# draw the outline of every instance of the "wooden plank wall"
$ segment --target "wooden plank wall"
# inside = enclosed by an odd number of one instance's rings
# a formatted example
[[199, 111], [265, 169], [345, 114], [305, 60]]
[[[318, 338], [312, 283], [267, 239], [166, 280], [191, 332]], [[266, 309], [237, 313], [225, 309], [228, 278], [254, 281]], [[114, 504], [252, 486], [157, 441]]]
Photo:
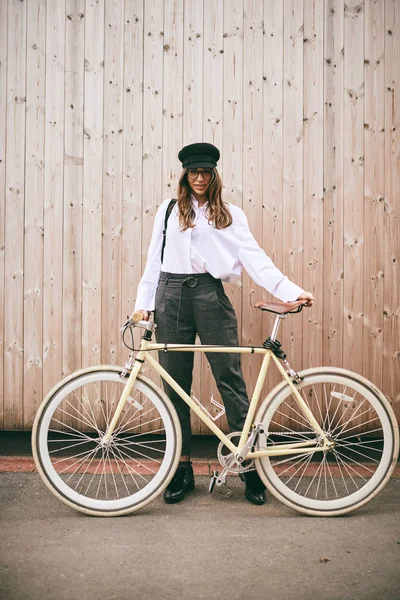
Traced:
[[[29, 429], [41, 399], [59, 379], [77, 369], [100, 363], [123, 364], [127, 355], [118, 328], [134, 305], [137, 284], [144, 268], [155, 212], [164, 198], [174, 196], [180, 172], [177, 154], [182, 145], [202, 140], [215, 143], [222, 151], [220, 170], [224, 183], [224, 198], [244, 209], [254, 236], [288, 277], [316, 295], [315, 307], [285, 321], [279, 336], [295, 369], [322, 364], [342, 366], [362, 373], [384, 391], [400, 417], [399, 203], [400, 192], [400, 3], [396, 0], [64, 0], [0, 0], [0, 278], [3, 283], [0, 299], [0, 429]], [[273, 319], [252, 309], [255, 300], [270, 297], [244, 274], [242, 282], [225, 286], [237, 312], [242, 344], [261, 344], [269, 332]], [[205, 356], [196, 355], [193, 391], [210, 409], [210, 396], [219, 397]], [[260, 360], [245, 356], [242, 363], [251, 394]], [[194, 432], [205, 432], [197, 419], [193, 419]], [[278, 382], [272, 373], [268, 385]]]

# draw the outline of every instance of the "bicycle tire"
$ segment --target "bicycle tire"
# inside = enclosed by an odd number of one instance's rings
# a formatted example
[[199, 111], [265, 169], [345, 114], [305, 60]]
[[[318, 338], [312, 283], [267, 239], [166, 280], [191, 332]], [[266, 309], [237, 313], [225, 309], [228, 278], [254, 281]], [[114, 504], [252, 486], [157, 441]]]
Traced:
[[[119, 516], [137, 511], [156, 499], [164, 490], [173, 476], [178, 465], [181, 451], [181, 428], [175, 409], [165, 393], [147, 377], [139, 374], [115, 430], [111, 447], [102, 449], [100, 441], [127, 380], [120, 379], [121, 367], [109, 365], [101, 365], [78, 371], [61, 380], [47, 395], [40, 406], [34, 422], [32, 433], [32, 449], [36, 468], [47, 487], [56, 497], [69, 506], [83, 513], [98, 516]], [[149, 425], [160, 419], [156, 441]], [[112, 399], [108, 396], [112, 385], [116, 390]]]
[[[298, 512], [315, 516], [337, 516], [356, 510], [374, 498], [384, 487], [390, 478], [397, 461], [399, 449], [399, 431], [395, 415], [388, 401], [380, 390], [365, 378], [353, 372], [337, 368], [325, 367], [305, 370], [299, 373], [303, 381], [295, 386], [312, 409], [314, 404], [313, 414], [324, 430], [335, 442], [335, 448], [330, 452], [317, 451], [310, 455], [299, 454], [294, 456], [266, 457], [255, 459], [256, 469], [269, 491], [282, 502]], [[304, 441], [316, 438], [294, 398], [290, 386], [284, 381], [274, 388], [263, 402], [257, 414], [256, 423], [263, 423], [267, 441], [258, 440], [257, 450], [289, 442]]]

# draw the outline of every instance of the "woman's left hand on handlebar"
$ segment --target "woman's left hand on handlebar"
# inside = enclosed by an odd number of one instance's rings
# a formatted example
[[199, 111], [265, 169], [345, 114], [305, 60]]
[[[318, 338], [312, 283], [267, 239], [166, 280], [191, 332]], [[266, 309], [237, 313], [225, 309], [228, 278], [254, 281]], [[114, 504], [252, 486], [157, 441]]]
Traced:
[[297, 300], [307, 300], [307, 303], [304, 304], [305, 307], [310, 307], [312, 306], [314, 301], [314, 297], [312, 293], [308, 292], [303, 292], [298, 298]]

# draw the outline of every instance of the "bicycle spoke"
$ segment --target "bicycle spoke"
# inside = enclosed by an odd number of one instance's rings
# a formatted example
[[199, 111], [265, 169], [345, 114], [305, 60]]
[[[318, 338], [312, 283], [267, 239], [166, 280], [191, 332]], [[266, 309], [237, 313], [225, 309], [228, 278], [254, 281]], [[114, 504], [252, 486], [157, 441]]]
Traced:
[[[135, 455], [138, 454], [138, 455], [143, 457], [146, 459], [150, 459], [150, 457], [140, 452], [136, 449], [135, 450]], [[126, 445], [123, 444], [118, 441], [117, 443], [117, 441], [115, 442], [118, 447], [122, 447], [126, 448]], [[157, 460], [153, 458], [152, 460], [157, 463], [160, 464], [161, 464], [162, 461]], [[136, 458], [135, 459], [136, 461]]]
[[76, 484], [74, 488], [74, 490], [77, 490], [78, 487], [83, 478], [86, 474], [88, 470], [92, 464], [95, 457], [96, 451], [97, 453], [97, 447], [96, 449], [93, 453], [92, 457], [87, 465], [85, 470], [81, 475], [81, 476]]
[[[364, 449], [370, 450], [374, 452], [378, 452], [382, 453], [383, 452], [379, 449], [367, 445], [366, 446], [367, 442], [348, 442], [342, 443], [344, 442], [340, 441], [340, 447], [344, 447], [345, 448], [353, 446], [363, 446]], [[380, 443], [382, 443], [382, 440], [376, 440]], [[375, 443], [373, 442], [368, 442], [371, 443]], [[369, 455], [364, 455], [367, 456]]]
[[[329, 405], [328, 404], [326, 389], [325, 385], [323, 389], [324, 391], [324, 397], [326, 408], [326, 416], [328, 428], [328, 430], [329, 432], [331, 428], [331, 424], [329, 416], [330, 408], [331, 404], [332, 396], [330, 396]], [[326, 428], [325, 419], [321, 427], [324, 429]]]
[[[376, 459], [375, 459], [366, 454], [360, 452], [353, 448], [350, 451], [356, 453], [372, 462], [378, 463], [381, 461]], [[346, 447], [348, 446], [343, 446], [341, 443], [339, 446], [341, 448]]]
[[[306, 419], [305, 415], [294, 408], [295, 407], [290, 406], [286, 401], [282, 404], [287, 406], [289, 410], [289, 414], [293, 412], [294, 413], [302, 419], [303, 419], [304, 423], [300, 423], [303, 429], [305, 425], [310, 425], [308, 419]], [[288, 418], [288, 414], [284, 413], [281, 411], [277, 411], [277, 414], [281, 414], [284, 418]]]
[[[88, 425], [83, 420], [78, 418], [65, 410], [59, 407], [58, 408], [57, 410], [69, 417], [73, 420], [81, 423], [84, 425]], [[63, 427], [68, 427], [68, 425], [54, 418], [53, 418], [56, 422], [60, 423]], [[75, 429], [76, 428], [71, 427], [72, 430], [78, 432], [79, 434], [79, 430]], [[100, 433], [97, 429], [97, 432], [100, 436]]]
[[[66, 484], [82, 467], [86, 460], [87, 460], [92, 456], [88, 466], [91, 464], [96, 454], [97, 450], [97, 448], [93, 449], [88, 455], [84, 457], [77, 463], [78, 465], [74, 471], [71, 474], [65, 481]], [[67, 469], [62, 470], [59, 474], [63, 473]]]
[[[308, 422], [304, 423], [303, 421], [303, 423], [294, 418], [295, 417], [290, 416], [290, 420], [294, 422], [299, 424], [304, 430], [305, 425], [309, 425], [309, 423]], [[276, 411], [278, 412], [275, 414], [279, 414], [286, 418], [288, 417], [288, 415], [286, 415], [280, 411]]]
[[[83, 464], [88, 457], [93, 453], [93, 449], [79, 455], [79, 454], [74, 457], [75, 458], [76, 458], [81, 455], [81, 458], [80, 458], [71, 465], [69, 464], [62, 470], [57, 472], [60, 474], [64, 473], [67, 469], [69, 469], [73, 467], [77, 464], [81, 463], [79, 467], [80, 469], [81, 464]], [[53, 468], [55, 464], [59, 464], [61, 462], [65, 462], [65, 460], [71, 460], [69, 456], [66, 458], [58, 461], [54, 461], [53, 464]]]
[[[64, 435], [69, 435], [74, 436], [81, 439], [84, 437], [88, 440], [92, 441], [93, 438], [83, 432], [82, 432], [62, 423], [62, 422], [58, 421], [54, 419], [65, 427], [67, 427], [73, 431], [77, 432], [78, 433], [64, 432], [64, 431], [51, 428], [48, 429], [48, 432]], [[59, 440], [47, 440], [53, 442], [57, 441]]]
[[322, 463], [320, 463], [309, 485], [307, 489], [304, 494], [306, 497], [308, 493], [308, 492], [312, 485], [315, 479], [319, 472]]
[[[101, 461], [103, 466], [102, 473], [100, 477], [96, 494], [96, 498], [98, 498], [98, 494], [99, 492], [102, 479], [105, 472], [105, 463], [103, 459], [104, 459], [104, 448], [102, 448], [102, 456]], [[108, 497], [107, 492], [107, 487], [106, 478], [105, 480], [106, 498]]]
[[88, 440], [82, 440], [84, 441], [74, 443], [68, 446], [64, 446], [63, 448], [55, 449], [49, 451], [49, 454], [53, 454], [57, 452], [60, 452], [67, 449], [70, 449], [83, 444], [87, 444], [88, 442]]
[[[120, 446], [118, 446], [119, 452], [129, 458], [135, 460], [138, 464], [140, 466], [151, 472], [151, 473], [155, 475], [157, 473], [151, 469], [146, 465], [145, 465], [135, 458], [133, 458], [128, 454], [122, 450]], [[158, 462], [160, 461], [155, 461]]]
[[[150, 433], [148, 432], [141, 432], [143, 433], [139, 433], [127, 436], [123, 439], [131, 439], [145, 435], [147, 435]], [[151, 430], [151, 434], [163, 432], [166, 430], [164, 428], [160, 428], [160, 429]], [[154, 421], [158, 421], [160, 419], [156, 418], [158, 419], [154, 419]], [[144, 424], [147, 425], [147, 424], [148, 423]]]
[[81, 400], [77, 395], [75, 391], [74, 390], [73, 394], [76, 398], [78, 405], [82, 406], [88, 416], [86, 417], [80, 413], [76, 407], [67, 399], [65, 399], [65, 402], [75, 410], [78, 414], [82, 416], [83, 419], [85, 419], [86, 423], [91, 427], [97, 430], [96, 423], [92, 421], [91, 422], [91, 417], [86, 408], [84, 404]]
[[[286, 469], [284, 471], [280, 472], [280, 477], [281, 477], [289, 470], [293, 468], [299, 463], [301, 463], [300, 465], [293, 475], [287, 480], [287, 483], [289, 483], [293, 477], [297, 474], [298, 470], [303, 466], [304, 461], [306, 461], [308, 457], [310, 456], [306, 454], [302, 454], [298, 460], [292, 464], [291, 462]], [[291, 460], [293, 460], [292, 457]]]
[[[354, 484], [354, 485], [357, 489], [361, 489], [360, 488], [354, 480], [346, 464], [343, 460], [338, 454], [337, 451], [334, 451], [335, 456], [337, 457], [346, 471], [348, 475]], [[357, 475], [358, 477], [358, 473], [349, 465], [349, 466]]]
[[297, 490], [305, 475], [306, 471], [310, 464], [312, 458], [312, 454], [311, 453], [308, 457], [308, 458], [304, 463], [302, 472], [298, 479], [298, 481], [294, 489], [294, 493]]
[[110, 447], [110, 451], [113, 456], [114, 459], [123, 483], [125, 487], [127, 494], [129, 494], [129, 489], [126, 483], [125, 476], [124, 478], [123, 474], [119, 465], [118, 459], [113, 452], [113, 449], [111, 448]]
[[[119, 459], [126, 468], [128, 472], [128, 473], [139, 491], [140, 487], [136, 481], [136, 480], [132, 474], [132, 471], [136, 476], [137, 474], [135, 470], [127, 463], [118, 450], [118, 448], [111, 448], [111, 451], [116, 459], [117, 461], [119, 457]], [[114, 451], [118, 452], [119, 456], [118, 458], [115, 454]]]
[[[363, 423], [363, 426], [372, 422], [373, 422], [380, 419], [379, 418], [378, 416]], [[348, 432], [358, 428], [359, 426], [360, 425], [356, 425], [349, 429], [346, 429], [346, 433], [348, 433]], [[364, 414], [370, 411], [364, 411], [363, 415]], [[337, 438], [339, 434], [335, 436]], [[351, 436], [349, 437], [354, 437], [354, 433], [353, 436]], [[340, 438], [343, 439], [347, 439], [345, 438]], [[372, 431], [377, 431], [375, 430], [374, 430]]]
[[116, 493], [116, 497], [119, 497], [118, 490], [114, 475], [113, 469], [110, 458], [110, 453], [108, 449], [107, 451], [107, 457], [110, 467], [110, 472], [113, 480]]
[[333, 488], [337, 499], [338, 497], [339, 499], [339, 495], [336, 488], [330, 467], [328, 461], [326, 461], [327, 468], [329, 472], [330, 477], [332, 485]]
[[323, 416], [322, 418], [322, 413], [320, 403], [318, 397], [318, 395], [315, 389], [315, 386], [312, 386], [313, 392], [314, 392], [315, 404], [317, 404], [318, 409], [320, 416], [321, 422], [321, 426], [323, 426], [324, 420]]
[[[351, 420], [353, 420], [359, 411], [361, 407], [365, 404], [366, 400], [364, 399], [355, 411], [350, 417], [344, 424], [336, 435], [338, 436], [343, 432], [344, 428], [348, 425]], [[336, 432], [339, 426], [341, 419], [340, 419], [336, 426], [332, 432], [332, 435]], [[344, 418], [343, 417], [346, 411], [349, 407], [351, 403], [348, 403], [346, 409], [341, 418]], [[358, 417], [359, 418], [367, 411], [364, 411], [364, 413], [359, 414]]]
[[165, 450], [161, 450], [158, 448], [154, 448], [143, 443], [137, 442], [127, 442], [125, 445], [124, 441], [119, 442], [125, 447], [130, 446], [138, 446], [150, 449], [151, 450], [155, 450], [153, 451], [165, 454]]
[[347, 485], [346, 480], [343, 474], [341, 465], [335, 452], [333, 452], [333, 455], [335, 459], [336, 463], [338, 467], [339, 472], [342, 479], [342, 483], [344, 484], [346, 491], [347, 495], [348, 494], [350, 493], [348, 488]]
[[[355, 460], [348, 457], [343, 454], [337, 449], [336, 448], [336, 452], [341, 456], [346, 458], [347, 460], [372, 473], [374, 472], [365, 465], [363, 465]], [[350, 464], [348, 468], [352, 468]], [[360, 474], [358, 475], [361, 477], [362, 477]], [[356, 472], [354, 468], [353, 470]], [[366, 481], [365, 478], [364, 481]]]

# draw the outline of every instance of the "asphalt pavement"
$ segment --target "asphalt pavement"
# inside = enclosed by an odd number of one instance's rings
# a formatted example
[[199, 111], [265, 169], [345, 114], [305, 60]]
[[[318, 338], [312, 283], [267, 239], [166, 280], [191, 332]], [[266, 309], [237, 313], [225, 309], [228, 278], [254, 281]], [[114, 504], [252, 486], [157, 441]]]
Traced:
[[134, 515], [116, 518], [97, 518], [84, 515], [64, 505], [47, 490], [36, 472], [0, 473], [0, 597], [5, 600], [90, 600], [101, 597], [110, 600], [146, 599], [159, 600], [191, 599], [254, 600], [311, 600], [376, 600], [400, 597], [399, 559], [400, 555], [399, 478], [393, 479], [379, 496], [358, 511], [344, 517], [318, 518], [299, 515], [271, 497], [263, 507], [253, 506], [244, 499], [242, 483], [234, 476], [228, 480], [234, 492], [229, 499], [217, 493], [208, 494], [208, 477], [196, 476], [196, 489], [180, 504], [166, 505], [161, 497]]

